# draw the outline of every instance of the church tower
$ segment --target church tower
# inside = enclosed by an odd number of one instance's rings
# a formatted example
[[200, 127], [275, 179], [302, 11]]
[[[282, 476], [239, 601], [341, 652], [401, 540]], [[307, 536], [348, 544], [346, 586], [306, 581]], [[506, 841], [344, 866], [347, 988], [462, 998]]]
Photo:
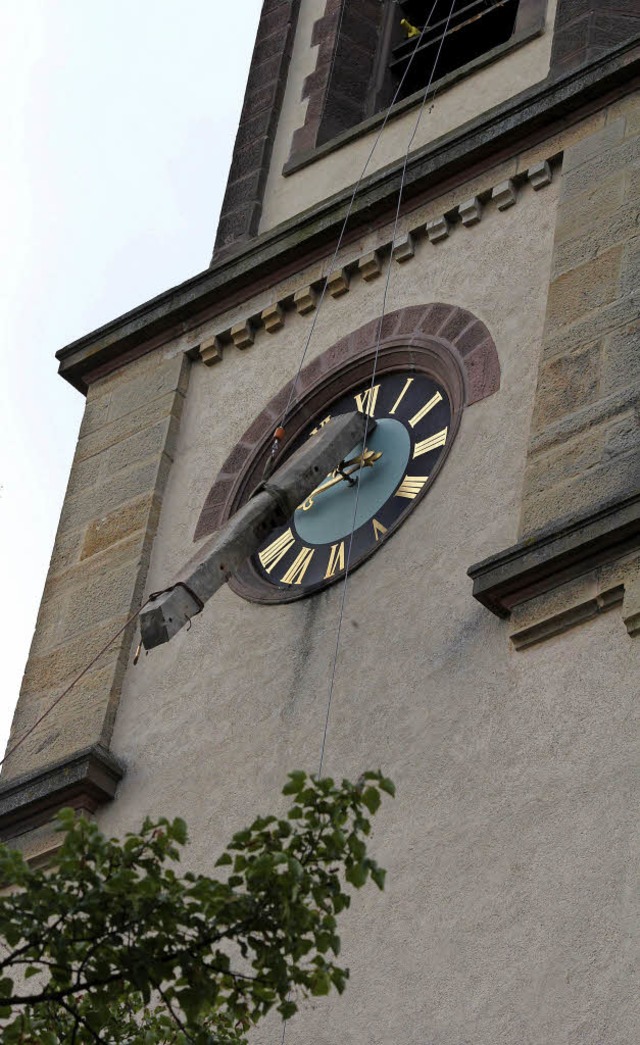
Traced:
[[[86, 397], [86, 408], [0, 785], [0, 836], [39, 861], [56, 855], [51, 818], [65, 804], [90, 813], [108, 833], [122, 835], [148, 815], [183, 816], [190, 827], [192, 868], [207, 872], [229, 835], [261, 810], [274, 808], [287, 771], [298, 768], [351, 778], [379, 765], [396, 783], [399, 797], [376, 817], [375, 857], [389, 870], [385, 894], [359, 897], [344, 926], [343, 950], [352, 975], [345, 995], [305, 1009], [287, 1027], [287, 1045], [520, 1045], [629, 1045], [640, 1040], [638, 881], [638, 706], [640, 606], [640, 11], [637, 0], [264, 0], [212, 262], [203, 272], [58, 351], [60, 374]], [[276, 466], [330, 419], [352, 410], [370, 418], [368, 439], [297, 508], [274, 523], [253, 553], [209, 602], [196, 602], [191, 624], [135, 662], [140, 609], [151, 593], [169, 590], [248, 500], [270, 466], [276, 428]], [[275, 1020], [254, 1038], [265, 1045], [282, 1040]]]

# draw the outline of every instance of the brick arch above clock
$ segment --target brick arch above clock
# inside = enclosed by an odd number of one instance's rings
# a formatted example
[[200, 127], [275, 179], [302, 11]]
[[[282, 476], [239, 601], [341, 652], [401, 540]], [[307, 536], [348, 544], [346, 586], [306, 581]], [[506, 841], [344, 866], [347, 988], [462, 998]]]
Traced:
[[[404, 353], [431, 351], [437, 354], [440, 366], [456, 375], [460, 390], [460, 407], [469, 406], [493, 394], [500, 388], [500, 365], [495, 343], [486, 325], [468, 310], [451, 304], [433, 303], [428, 305], [407, 307], [372, 320], [341, 338], [301, 370], [294, 393], [296, 403], [329, 378], [341, 371], [348, 375], [350, 365], [370, 357], [377, 343], [386, 351], [401, 346]], [[227, 457], [205, 500], [194, 534], [194, 542], [216, 531], [229, 516], [237, 502], [240, 481], [249, 463], [264, 455], [274, 429], [280, 422], [289, 401], [293, 382], [289, 381], [267, 404], [254, 420]], [[314, 408], [310, 403], [309, 416]]]

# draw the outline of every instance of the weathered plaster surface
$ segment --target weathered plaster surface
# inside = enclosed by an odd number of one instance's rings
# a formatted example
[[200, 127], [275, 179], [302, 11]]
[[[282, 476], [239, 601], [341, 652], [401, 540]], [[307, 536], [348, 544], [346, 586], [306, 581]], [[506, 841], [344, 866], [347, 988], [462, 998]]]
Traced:
[[[388, 544], [349, 581], [324, 769], [337, 776], [380, 765], [396, 779], [399, 795], [377, 818], [373, 848], [390, 873], [386, 893], [358, 896], [344, 926], [344, 954], [353, 977], [345, 997], [307, 1006], [286, 1032], [299, 1045], [459, 1044], [629, 1045], [640, 1018], [634, 975], [638, 905], [635, 872], [640, 841], [634, 808], [637, 756], [636, 653], [617, 614], [610, 614], [521, 655], [512, 649], [507, 627], [473, 601], [465, 567], [516, 540], [522, 481], [547, 295], [557, 191], [555, 184], [504, 212], [488, 210], [481, 223], [438, 245], [420, 244], [411, 263], [393, 268], [389, 309], [434, 300], [452, 301], [476, 313], [492, 331], [502, 363], [501, 391], [467, 410], [449, 460], [429, 496]], [[113, 752], [129, 766], [116, 802], [98, 816], [105, 830], [122, 833], [147, 814], [184, 815], [191, 826], [190, 864], [209, 871], [223, 841], [257, 811], [278, 807], [278, 789], [290, 768], [317, 770], [342, 591], [334, 588], [301, 603], [266, 608], [246, 603], [224, 588], [187, 630], [128, 670], [113, 738]], [[294, 372], [310, 318], [293, 314], [276, 338], [263, 338], [241, 354], [230, 350], [215, 367], [195, 365], [150, 567], [149, 587], [160, 587], [192, 552], [193, 527], [212, 477], [248, 421]], [[328, 303], [320, 315], [310, 353], [314, 355], [380, 311], [382, 279]], [[275, 1020], [254, 1037], [262, 1045], [281, 1039]]]
[[[300, 102], [304, 78], [314, 69], [315, 49], [310, 46], [312, 24], [324, 12], [324, 0], [303, 0], [287, 88], [277, 131], [264, 198], [260, 233], [325, 199], [328, 184], [335, 191], [354, 183], [364, 166], [378, 134], [377, 129], [287, 177], [282, 176], [282, 167], [289, 157], [293, 134], [303, 121], [306, 102]], [[511, 54], [434, 96], [424, 111], [412, 148], [418, 149], [545, 78], [549, 70], [554, 19], [557, 0], [549, 0], [545, 33]], [[367, 173], [371, 173], [403, 157], [417, 119], [417, 108], [397, 116], [389, 121], [367, 168]]]

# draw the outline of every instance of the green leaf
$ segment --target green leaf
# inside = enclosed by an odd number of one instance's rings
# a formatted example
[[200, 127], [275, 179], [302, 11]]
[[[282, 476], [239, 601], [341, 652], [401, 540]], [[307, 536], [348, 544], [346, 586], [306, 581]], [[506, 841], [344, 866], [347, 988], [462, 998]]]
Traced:
[[386, 870], [376, 866], [371, 868], [371, 875], [372, 879], [381, 891], [384, 889], [385, 880], [386, 876]]
[[307, 779], [306, 773], [302, 771], [294, 771], [288, 774], [288, 783], [286, 783], [282, 790], [282, 794], [286, 796], [298, 794], [303, 790]]
[[181, 818], [175, 818], [172, 825], [173, 835], [176, 841], [181, 845], [185, 845], [187, 841], [187, 826], [185, 821]]
[[311, 983], [311, 993], [315, 996], [323, 996], [329, 994], [331, 987], [331, 979], [329, 975], [324, 969], [319, 970], [313, 975]]
[[360, 862], [353, 865], [347, 869], [345, 876], [348, 882], [357, 888], [361, 888], [366, 882], [368, 874], [368, 868], [364, 862]]
[[371, 814], [375, 814], [377, 811], [381, 803], [380, 795], [378, 790], [369, 786], [363, 793], [362, 800]]
[[[78, 1045], [91, 1041], [91, 1028], [106, 1042], [133, 1041], [154, 1045], [246, 1045], [246, 1035], [273, 1006], [287, 1019], [298, 1010], [288, 992], [300, 998], [344, 990], [349, 972], [337, 963], [340, 947], [337, 919], [352, 901], [343, 881], [361, 889], [370, 875], [381, 889], [385, 875], [368, 853], [369, 816], [377, 811], [383, 786], [379, 773], [367, 774], [356, 784], [315, 778], [299, 771], [290, 774], [284, 789], [294, 800], [281, 819], [260, 815], [250, 827], [236, 833], [215, 865], [233, 870], [228, 880], [178, 871], [181, 848], [188, 839], [184, 820], [146, 819], [138, 833], [130, 832], [122, 842], [103, 836], [96, 824], [67, 809], [57, 819], [64, 836], [54, 864], [41, 871], [28, 866], [20, 854], [0, 845], [0, 877], [9, 888], [0, 897], [0, 934], [8, 950], [21, 948], [13, 967], [10, 954], [4, 958], [7, 972], [29, 977], [34, 1000], [17, 1012], [5, 1003], [14, 993], [10, 975], [0, 980], [1, 1041], [58, 1045], [72, 1039], [76, 1018], [60, 1005], [42, 1001], [45, 992], [69, 991], [65, 1004], [84, 1021], [76, 1037]], [[179, 1010], [181, 1030], [166, 1006]]]

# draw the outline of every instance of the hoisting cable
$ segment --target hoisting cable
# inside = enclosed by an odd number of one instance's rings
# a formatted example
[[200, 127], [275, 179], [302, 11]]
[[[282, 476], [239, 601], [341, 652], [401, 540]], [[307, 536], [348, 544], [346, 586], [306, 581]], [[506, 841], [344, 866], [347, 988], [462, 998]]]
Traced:
[[50, 705], [18, 740], [11, 747], [7, 749], [3, 757], [0, 761], [0, 768], [28, 738], [44, 720], [90, 670], [94, 665], [108, 650], [120, 636], [138, 617], [143, 607], [141, 605], [125, 622], [84, 668]]
[[[351, 529], [347, 551], [336, 637], [322, 737], [318, 770], [318, 776], [322, 776], [337, 670], [337, 666], [350, 572], [350, 566], [357, 515], [361, 480], [363, 469], [358, 472]], [[444, 31], [440, 41], [428, 82], [425, 88], [415, 123], [408, 141], [404, 157], [393, 228], [392, 245], [396, 239], [399, 222], [409, 157], [424, 111], [450, 21], [454, 11], [456, 0], [452, 0]], [[370, 391], [374, 388], [381, 341], [383, 320], [385, 315], [391, 276], [393, 256], [390, 252], [383, 293], [382, 312], [379, 318], [370, 386]], [[410, 60], [405, 70], [404, 79], [424, 34], [428, 27], [439, 0], [435, 0], [428, 19], [421, 31]], [[365, 411], [365, 430], [362, 447], [366, 447], [367, 432], [369, 425], [369, 415]], [[288, 1021], [284, 1019], [281, 1040], [281, 1045], [285, 1045], [286, 1033]], [[304, 351], [307, 350], [313, 328], [313, 323]], [[341, 231], [341, 237], [346, 227], [346, 218]], [[350, 201], [352, 206], [355, 198], [355, 191]], [[389, 109], [385, 117], [384, 127], [389, 115]], [[362, 174], [356, 186], [362, 181]], [[301, 362], [296, 380], [301, 370]], [[334, 260], [338, 252], [336, 248]], [[373, 154], [373, 149], [367, 162]]]
[[[361, 481], [363, 469], [358, 470], [352, 525], [348, 544], [335, 648], [330, 680], [328, 700], [321, 748], [318, 775], [322, 773], [334, 686], [335, 682], [340, 641], [347, 592]], [[405, 151], [393, 227], [392, 244], [396, 241], [410, 152], [421, 121], [444, 41], [454, 9], [456, 0], [452, 0], [444, 31], [440, 41], [428, 82], [425, 88], [416, 119]], [[393, 256], [390, 252], [386, 273], [383, 294], [381, 314], [378, 321], [375, 348], [369, 392], [372, 392], [375, 382], [380, 350], [383, 322], [385, 317], [391, 277]], [[369, 415], [365, 410], [365, 429], [363, 443], [365, 448], [369, 425]], [[428, 21], [422, 30], [421, 36], [429, 25]], [[417, 51], [420, 40], [416, 44]], [[435, 3], [430, 16], [435, 9]]]
[[[351, 193], [336, 245], [323, 281], [314, 315], [304, 341], [298, 367], [292, 383], [286, 405], [282, 412], [279, 424], [283, 428], [295, 399], [300, 375], [320, 314], [327, 293], [327, 277], [333, 272], [347, 229], [358, 193], [391, 115], [393, 108], [399, 97], [425, 33], [428, 30], [439, 0], [434, 0], [431, 10], [418, 38], [390, 102], [385, 112], [382, 122], [360, 173]], [[429, 90], [442, 45], [441, 41], [428, 85], [425, 91]], [[342, 4], [340, 19], [340, 25], [344, 11], [344, 3]], [[448, 27], [453, 8], [446, 22]], [[276, 441], [275, 452], [279, 447], [279, 441]]]

